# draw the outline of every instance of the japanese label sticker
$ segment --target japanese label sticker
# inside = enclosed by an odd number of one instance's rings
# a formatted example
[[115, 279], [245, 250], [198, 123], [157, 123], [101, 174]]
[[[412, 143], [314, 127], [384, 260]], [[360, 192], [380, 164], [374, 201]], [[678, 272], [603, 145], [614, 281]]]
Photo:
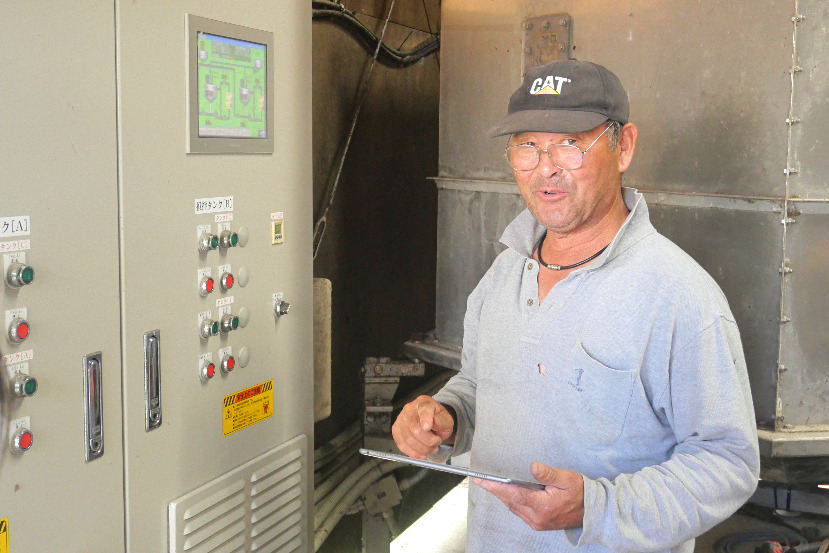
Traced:
[[269, 418], [273, 415], [273, 379], [241, 391], [223, 397], [223, 437], [231, 434]]
[[9, 553], [9, 528], [8, 517], [0, 519], [0, 553]]

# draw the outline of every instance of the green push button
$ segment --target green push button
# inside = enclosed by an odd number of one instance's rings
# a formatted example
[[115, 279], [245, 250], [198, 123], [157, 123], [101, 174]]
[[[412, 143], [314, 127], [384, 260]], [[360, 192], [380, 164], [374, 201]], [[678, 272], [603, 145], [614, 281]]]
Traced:
[[215, 235], [212, 235], [210, 241], [210, 249], [214, 249], [218, 248], [219, 244], [219, 237]]
[[34, 281], [34, 271], [32, 267], [27, 266], [23, 270], [21, 274], [21, 279], [23, 284], [27, 285]]
[[219, 332], [219, 323], [215, 321], [214, 321], [211, 326], [211, 331], [213, 335], [217, 335]]
[[235, 232], [231, 234], [230, 238], [230, 242], [231, 246], [236, 247], [238, 243], [238, 234]]
[[236, 316], [234, 316], [231, 321], [231, 325], [233, 330], [235, 330], [238, 328], [239, 324], [239, 318]]
[[25, 395], [30, 396], [34, 395], [37, 390], [38, 385], [36, 379], [31, 378], [24, 384], [24, 391]]

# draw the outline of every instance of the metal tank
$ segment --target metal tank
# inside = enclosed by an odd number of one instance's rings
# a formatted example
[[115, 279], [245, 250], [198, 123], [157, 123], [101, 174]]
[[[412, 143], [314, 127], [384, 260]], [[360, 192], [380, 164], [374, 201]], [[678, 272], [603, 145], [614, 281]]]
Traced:
[[445, 0], [442, 5], [441, 93], [439, 191], [436, 332], [428, 343], [406, 344], [423, 358], [457, 366], [466, 298], [503, 246], [498, 242], [502, 230], [524, 206], [502, 154], [505, 140], [487, 138], [486, 131], [505, 114], [509, 95], [520, 84], [523, 68], [561, 56], [598, 62], [617, 73], [630, 94], [631, 117], [640, 130], [637, 155], [623, 182], [645, 193], [654, 225], [702, 264], [723, 288], [741, 328], [766, 467], [771, 459], [829, 455], [829, 321], [829, 299], [822, 286], [829, 271], [829, 126], [829, 72], [819, 58], [829, 45], [829, 5], [813, 0], [736, 1], [660, 0], [603, 1]]

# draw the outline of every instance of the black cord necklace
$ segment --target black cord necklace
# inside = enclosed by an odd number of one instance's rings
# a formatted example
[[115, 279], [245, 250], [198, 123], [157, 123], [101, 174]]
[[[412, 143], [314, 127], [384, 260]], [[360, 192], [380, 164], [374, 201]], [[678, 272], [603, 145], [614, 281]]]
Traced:
[[549, 269], [557, 271], [568, 270], [582, 265], [594, 259], [604, 252], [608, 246], [604, 247], [596, 253], [585, 259], [577, 263], [569, 265], [563, 266], [551, 264], [547, 264], [541, 257], [541, 251], [546, 235], [546, 231], [542, 236], [537, 247], [539, 263]]

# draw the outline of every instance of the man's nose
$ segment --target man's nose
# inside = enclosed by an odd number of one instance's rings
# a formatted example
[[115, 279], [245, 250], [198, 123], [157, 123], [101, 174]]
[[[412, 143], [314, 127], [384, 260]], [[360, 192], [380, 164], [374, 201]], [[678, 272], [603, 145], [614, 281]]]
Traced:
[[551, 154], [546, 151], [539, 151], [539, 164], [536, 171], [539, 175], [546, 178], [550, 177], [560, 171], [560, 168], [555, 165], [552, 161]]

